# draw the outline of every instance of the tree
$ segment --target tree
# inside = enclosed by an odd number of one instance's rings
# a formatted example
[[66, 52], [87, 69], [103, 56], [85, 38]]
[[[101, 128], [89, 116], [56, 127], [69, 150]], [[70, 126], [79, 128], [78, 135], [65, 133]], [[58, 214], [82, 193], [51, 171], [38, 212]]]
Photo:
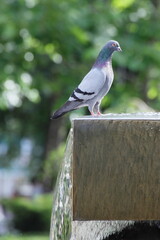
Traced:
[[128, 103], [133, 97], [138, 97], [154, 108], [158, 110], [160, 95], [159, 89], [160, 65], [159, 50], [160, 46], [159, 42], [160, 36], [159, 26], [160, 14], [160, 3], [156, 0], [151, 1], [147, 0], [138, 1], [134, 0], [90, 1], [66, 0], [32, 0], [8, 0], [6, 1], [2, 0], [0, 12], [0, 50], [1, 58], [0, 65], [1, 69], [0, 82], [0, 112], [1, 116], [0, 120], [1, 138], [3, 142], [6, 141], [9, 146], [9, 151], [11, 158], [18, 153], [19, 147], [19, 143], [22, 137], [27, 136], [34, 140], [34, 149], [33, 159], [37, 158], [43, 160], [48, 158], [51, 150], [57, 147], [66, 135], [69, 124], [68, 118], [64, 117], [59, 121], [50, 121], [51, 112], [67, 100], [70, 94], [90, 68], [100, 49], [109, 39], [115, 39], [119, 41], [123, 50], [123, 54], [117, 54], [113, 59], [113, 63], [115, 71], [115, 80], [111, 91], [102, 103], [103, 111], [107, 108], [112, 109], [117, 105], [121, 112], [120, 105]]

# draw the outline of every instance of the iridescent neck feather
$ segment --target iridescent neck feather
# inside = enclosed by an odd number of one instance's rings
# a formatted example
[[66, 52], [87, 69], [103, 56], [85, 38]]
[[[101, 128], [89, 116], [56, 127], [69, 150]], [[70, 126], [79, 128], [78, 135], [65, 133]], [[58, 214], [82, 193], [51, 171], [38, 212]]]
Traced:
[[106, 46], [104, 46], [104, 47], [100, 52], [93, 66], [93, 68], [103, 68], [107, 63], [111, 63], [112, 58], [113, 50], [109, 48]]

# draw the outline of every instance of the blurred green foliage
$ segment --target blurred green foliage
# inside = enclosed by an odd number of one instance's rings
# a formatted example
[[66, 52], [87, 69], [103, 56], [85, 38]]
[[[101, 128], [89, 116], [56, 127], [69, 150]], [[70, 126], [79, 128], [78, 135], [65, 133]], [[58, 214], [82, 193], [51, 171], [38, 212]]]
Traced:
[[[113, 63], [115, 78], [113, 85], [109, 93], [102, 102], [102, 110], [112, 112], [127, 112], [160, 110], [160, 13], [160, 0], [154, 0], [80, 0], [1, 0], [0, 15], [0, 67], [1, 71], [0, 78], [0, 143], [6, 143], [8, 147], [7, 155], [0, 155], [0, 166], [6, 166], [19, 155], [21, 138], [30, 138], [33, 143], [32, 161], [30, 165], [31, 177], [43, 181], [46, 189], [51, 190], [54, 184], [64, 151], [64, 142], [69, 126], [68, 116], [64, 116], [62, 120], [50, 121], [51, 112], [65, 102], [73, 90], [89, 70], [103, 45], [110, 39], [118, 40], [124, 52], [114, 54]], [[14, 224], [17, 229], [24, 232], [35, 231], [49, 231], [52, 199], [49, 195], [44, 197], [31, 200], [22, 198], [4, 200], [3, 204], [14, 213]], [[47, 239], [41, 236], [17, 237], [6, 236], [2, 239], [27, 239]], [[86, 110], [79, 110], [84, 114]]]
[[[33, 160], [38, 159], [35, 164], [37, 165], [39, 160], [45, 159], [49, 159], [47, 152], [47, 146], [48, 142], [52, 143], [53, 139], [57, 139], [56, 144], [49, 144], [56, 147], [64, 138], [68, 124], [67, 118], [64, 117], [64, 121], [51, 123], [50, 118], [51, 112], [65, 102], [72, 91], [91, 67], [101, 47], [110, 39], [116, 39], [120, 44], [123, 50], [123, 53], [115, 53], [113, 57], [113, 63], [115, 75], [115, 80], [111, 90], [107, 97], [102, 101], [102, 109], [110, 111], [133, 111], [138, 108], [128, 107], [129, 103], [136, 98], [145, 103], [156, 110], [160, 110], [160, 81], [160, 6], [159, 0], [143, 0], [139, 1], [135, 0], [92, 0], [67, 0], [2, 0], [0, 11], [0, 66], [1, 70], [0, 79], [0, 138], [9, 143], [9, 153], [10, 158], [16, 155], [19, 149], [19, 142], [22, 137], [26, 136], [31, 138], [34, 142], [34, 149]], [[56, 125], [56, 129], [59, 129], [58, 133], [51, 137], [51, 124]], [[64, 125], [66, 126], [63, 135], [61, 130]], [[47, 163], [52, 167], [55, 163], [51, 164]]]
[[47, 158], [44, 165], [43, 176], [44, 182], [48, 189], [50, 189], [54, 188], [58, 174], [59, 170], [61, 166], [62, 161], [64, 157], [65, 143], [63, 143], [59, 145], [59, 147], [55, 150], [51, 151], [48, 157], [48, 160]]
[[0, 236], [0, 240], [48, 240], [48, 237], [50, 236], [42, 234], [28, 235], [24, 234], [26, 235], [17, 234], [19, 235], [12, 235]]
[[13, 225], [15, 229], [21, 232], [49, 232], [50, 226], [51, 211], [52, 205], [52, 201], [53, 197], [52, 194], [46, 194], [37, 197], [33, 199], [28, 199], [20, 197], [13, 199], [4, 199], [0, 201], [1, 204], [13, 213]]

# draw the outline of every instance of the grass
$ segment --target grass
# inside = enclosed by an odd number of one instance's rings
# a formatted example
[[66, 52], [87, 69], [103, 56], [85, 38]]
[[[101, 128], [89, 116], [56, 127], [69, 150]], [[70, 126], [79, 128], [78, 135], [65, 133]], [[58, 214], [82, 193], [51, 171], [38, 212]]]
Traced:
[[12, 235], [0, 236], [0, 240], [47, 240], [49, 239], [49, 235], [45, 234], [47, 235], [42, 234], [34, 235], [29, 234], [31, 235], [27, 234], [28, 235], [24, 234], [20, 234], [16, 235]]

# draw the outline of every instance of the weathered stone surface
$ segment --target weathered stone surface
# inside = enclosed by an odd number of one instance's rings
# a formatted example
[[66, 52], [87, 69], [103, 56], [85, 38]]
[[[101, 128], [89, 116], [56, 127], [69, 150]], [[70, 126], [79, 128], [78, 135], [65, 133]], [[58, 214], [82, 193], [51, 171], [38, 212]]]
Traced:
[[[82, 144], [82, 142], [73, 141], [72, 132], [70, 132], [65, 155], [61, 171], [57, 183], [57, 187], [55, 193], [51, 224], [50, 239], [51, 240], [102, 240], [111, 235], [124, 229], [129, 225], [133, 225], [132, 231], [134, 231], [134, 221], [73, 221], [72, 216], [72, 178], [71, 174], [72, 164], [72, 148], [73, 142], [77, 144]], [[139, 135], [140, 139], [137, 137], [138, 144], [141, 144], [143, 139], [143, 135], [145, 139], [154, 139], [154, 144], [151, 143], [153, 149], [149, 156], [157, 156], [158, 152], [159, 138], [159, 126], [160, 114], [138, 114], [135, 116], [129, 114], [125, 115], [119, 114], [121, 115], [107, 115], [102, 118], [92, 118], [92, 121], [111, 121], [125, 119], [126, 127], [130, 133], [133, 131], [133, 126], [129, 127], [130, 123], [130, 120], [138, 120], [138, 124], [135, 125], [136, 133], [140, 129], [139, 120], [149, 121], [153, 119], [152, 124], [156, 124], [152, 126], [147, 122], [144, 133]], [[141, 178], [145, 180], [141, 183], [141, 194], [144, 198], [144, 194], [147, 188], [145, 181], [147, 181], [147, 184], [156, 183], [153, 181], [154, 176], [153, 171], [155, 170], [154, 161], [151, 161], [149, 167], [144, 169], [145, 160], [141, 158], [139, 169], [140, 173], [138, 175]], [[130, 153], [132, 157], [132, 161], [128, 157], [128, 162], [130, 162], [131, 171], [123, 173], [122, 162], [117, 162], [122, 172], [122, 175], [120, 179], [120, 185], [124, 185], [124, 177], [128, 174], [132, 177], [131, 173], [135, 168], [137, 161], [134, 157], [134, 153], [139, 156], [138, 151], [139, 150], [133, 151], [132, 147], [136, 144], [129, 138]], [[97, 144], [98, 141], [104, 133], [101, 128], [99, 123], [97, 126], [98, 129], [97, 134], [98, 139], [96, 141], [96, 136], [93, 137]], [[86, 140], [91, 132], [90, 126], [92, 123], [83, 128], [82, 134], [86, 134]], [[103, 152], [107, 148], [110, 136], [108, 133], [108, 137], [103, 138], [104, 146]], [[155, 195], [152, 191], [147, 193], [153, 197], [153, 201], [152, 207], [158, 203], [158, 199], [154, 199]], [[87, 184], [87, 182], [82, 180], [82, 176], [77, 180], [77, 184], [84, 184], [83, 189]], [[123, 145], [122, 149], [118, 148], [120, 153], [117, 155], [123, 156], [123, 148], [126, 153], [126, 148], [129, 145]], [[89, 143], [86, 143], [80, 147], [87, 155], [87, 147]], [[151, 221], [146, 223], [148, 223], [148, 227], [151, 225], [155, 225], [159, 226], [159, 222]], [[145, 169], [149, 175], [149, 177], [151, 173], [153, 178], [144, 178], [144, 173]], [[82, 193], [81, 205], [86, 206]], [[80, 120], [91, 121], [91, 117], [86, 117]], [[150, 147], [150, 142], [146, 142], [145, 151], [148, 151], [148, 144]], [[127, 133], [122, 126], [122, 137]], [[155, 191], [159, 191], [159, 181], [157, 183]], [[108, 208], [107, 203], [104, 208], [104, 212]], [[133, 197], [133, 202], [135, 202], [136, 193]], [[119, 197], [117, 194], [117, 202], [119, 205]], [[156, 173], [157, 174], [159, 167], [158, 162]], [[112, 146], [111, 150], [118, 150]], [[109, 131], [107, 126], [104, 132]], [[94, 143], [93, 138], [88, 140]], [[103, 156], [100, 151], [98, 156]], [[124, 157], [125, 163], [129, 165]], [[99, 202], [97, 207], [102, 205]], [[108, 165], [111, 170], [112, 165]], [[90, 150], [95, 151], [94, 147]], [[103, 200], [103, 195], [102, 193], [101, 200]], [[96, 167], [99, 167], [98, 161]], [[118, 166], [115, 171], [118, 172]], [[99, 175], [100, 179], [102, 178], [100, 173]], [[93, 194], [95, 190], [93, 185]], [[134, 173], [132, 178], [134, 181]], [[143, 204], [147, 204], [145, 200]], [[89, 201], [87, 205], [91, 205]], [[115, 239], [117, 239], [117, 235], [115, 235]], [[135, 172], [137, 177], [137, 170]], [[73, 191], [73, 198], [75, 197]], [[78, 122], [78, 119], [74, 120]], [[88, 176], [90, 173], [89, 169]], [[110, 177], [112, 178], [111, 172]], [[102, 169], [103, 174], [104, 169]], [[120, 128], [121, 124], [119, 124]], [[121, 141], [120, 136], [119, 139]], [[90, 164], [91, 168], [92, 164]]]
[[160, 114], [153, 115], [123, 115], [123, 117], [118, 115], [107, 116], [102, 118], [80, 118], [74, 120], [73, 166], [73, 220], [144, 220], [159, 219], [160, 213], [160, 145]]
[[57, 182], [56, 189], [54, 195], [54, 201], [51, 221], [50, 240], [101, 240], [106, 237], [115, 232], [118, 232], [125, 228], [125, 227], [134, 223], [133, 221], [73, 221], [72, 218], [72, 176], [71, 172], [72, 168], [72, 156], [73, 134], [71, 130], [68, 138], [65, 155], [61, 170]]
[[71, 168], [72, 158], [72, 146], [73, 142], [72, 135], [72, 130], [71, 130], [68, 138], [67, 143], [65, 155], [61, 171], [57, 180], [56, 189], [54, 195], [54, 201], [52, 215], [51, 219], [50, 240], [69, 240], [71, 236], [72, 213], [71, 211], [72, 207], [71, 206], [72, 202], [71, 191], [72, 186], [71, 181], [71, 172], [72, 166]]
[[72, 235], [71, 240], [102, 240], [111, 235], [115, 233], [119, 232], [125, 228], [134, 224], [134, 221], [73, 221], [72, 224]]

